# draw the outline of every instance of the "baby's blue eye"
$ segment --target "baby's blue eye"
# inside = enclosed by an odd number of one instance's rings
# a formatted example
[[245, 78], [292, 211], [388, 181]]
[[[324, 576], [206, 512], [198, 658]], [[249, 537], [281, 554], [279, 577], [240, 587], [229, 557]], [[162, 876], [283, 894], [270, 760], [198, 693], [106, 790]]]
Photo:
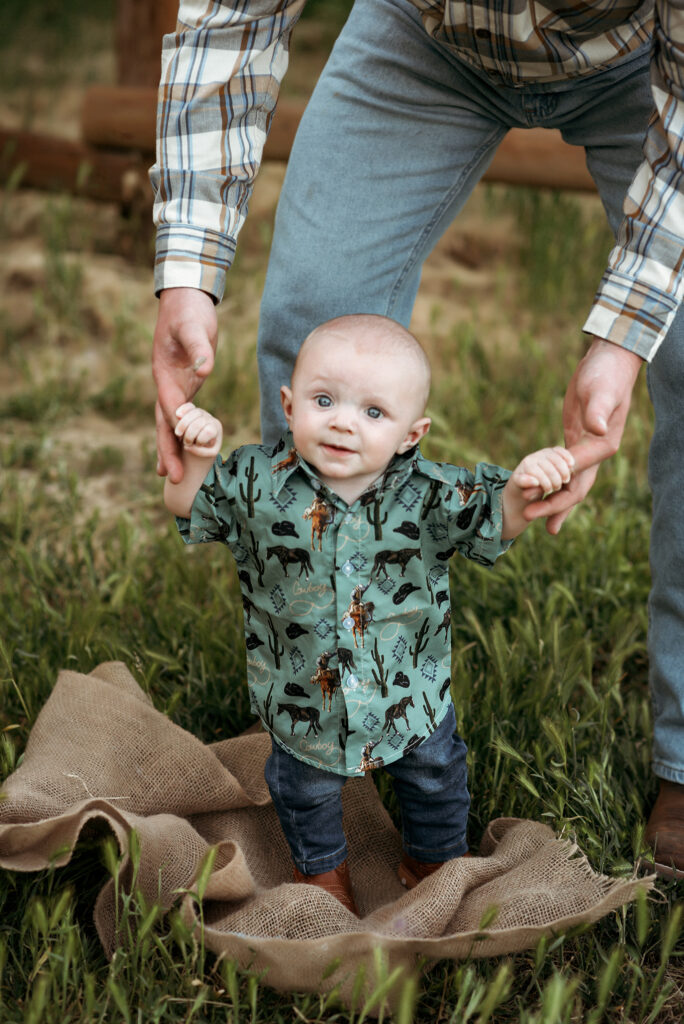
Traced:
[[383, 416], [382, 410], [377, 407], [370, 407], [367, 411], [367, 415], [371, 418], [378, 419]]
[[322, 408], [327, 408], [331, 406], [332, 402], [330, 398], [325, 395], [318, 395], [315, 399], [316, 404]]

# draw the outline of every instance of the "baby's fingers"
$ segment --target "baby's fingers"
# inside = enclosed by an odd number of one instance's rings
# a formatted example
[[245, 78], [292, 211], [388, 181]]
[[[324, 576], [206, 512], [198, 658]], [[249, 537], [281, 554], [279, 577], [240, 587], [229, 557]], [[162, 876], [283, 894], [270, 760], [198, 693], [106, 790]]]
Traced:
[[198, 430], [195, 440], [195, 444], [203, 446], [210, 446], [215, 442], [218, 435], [218, 422], [212, 418], [212, 420], [201, 425]]
[[546, 450], [549, 461], [553, 463], [560, 474], [564, 483], [569, 483], [575, 466], [575, 460], [570, 451], [560, 446]]
[[177, 436], [182, 436], [189, 423], [191, 422], [201, 414], [201, 410], [191, 403], [185, 403], [176, 410], [177, 421], [174, 430]]
[[524, 460], [520, 467], [524, 473], [536, 479], [544, 494], [554, 493], [562, 489], [571, 479], [574, 462], [569, 452], [560, 447], [551, 449], [544, 449], [535, 453]]
[[574, 464], [574, 458], [565, 448], [555, 448], [545, 451], [546, 457], [543, 461], [543, 468], [551, 486], [544, 488], [544, 495], [558, 492], [571, 481]]
[[558, 490], [562, 487], [562, 481], [560, 475], [555, 471], [553, 466], [530, 456], [513, 476], [513, 481], [520, 490], [538, 489], [541, 495]]
[[208, 414], [203, 412], [203, 415], [192, 420], [188, 425], [183, 436], [183, 444], [186, 446], [208, 443], [201, 439], [205, 433], [212, 439], [216, 438], [218, 431], [218, 423]]
[[[180, 416], [173, 432], [186, 443], [192, 443], [200, 426], [201, 423], [205, 421], [207, 415], [205, 411], [192, 405]], [[180, 407], [181, 411], [185, 407]]]
[[176, 409], [175, 414], [178, 419], [180, 419], [187, 413], [192, 410], [196, 408], [193, 402], [188, 401], [184, 403]]
[[548, 459], [542, 461], [539, 468], [539, 476], [540, 484], [545, 494], [554, 493], [562, 488], [564, 483], [563, 474], [552, 460]]
[[540, 489], [541, 485], [537, 475], [526, 471], [522, 471], [518, 470], [513, 477], [515, 483], [521, 490], [530, 489]]

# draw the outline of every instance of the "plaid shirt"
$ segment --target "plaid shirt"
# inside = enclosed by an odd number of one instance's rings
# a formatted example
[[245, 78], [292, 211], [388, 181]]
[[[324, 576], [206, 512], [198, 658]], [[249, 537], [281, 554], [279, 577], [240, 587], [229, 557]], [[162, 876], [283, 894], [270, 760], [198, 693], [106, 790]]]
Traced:
[[502, 540], [502, 493], [509, 471], [481, 462], [473, 470], [425, 460], [417, 448], [394, 457], [383, 476], [350, 506], [321, 483], [312, 467], [298, 457], [289, 433], [273, 448], [250, 444], [214, 461], [194, 502], [189, 519], [176, 519], [182, 538], [188, 544], [218, 541], [228, 546], [236, 560], [243, 600], [248, 682], [252, 709], [281, 746], [298, 758], [317, 767], [350, 776], [397, 760], [434, 732], [451, 705], [451, 611], [448, 565], [454, 551], [488, 568], [512, 543]]
[[[653, 37], [651, 76], [656, 113], [648, 130], [643, 160], [629, 189], [624, 220], [584, 330], [622, 345], [650, 361], [674, 317], [682, 295], [682, 257], [684, 246], [684, 0], [597, 0], [593, 4], [539, 0], [507, 0], [495, 3], [448, 0], [412, 0], [421, 13], [425, 30], [439, 42], [452, 46], [462, 59], [511, 86], [577, 77], [624, 59]], [[156, 290], [177, 286], [198, 287], [220, 299], [277, 99], [279, 85], [287, 67], [289, 36], [306, 0], [232, 0], [204, 2], [181, 0], [177, 34], [164, 37], [158, 118], [158, 153], [151, 177], [156, 196], [154, 214], [157, 230]]]

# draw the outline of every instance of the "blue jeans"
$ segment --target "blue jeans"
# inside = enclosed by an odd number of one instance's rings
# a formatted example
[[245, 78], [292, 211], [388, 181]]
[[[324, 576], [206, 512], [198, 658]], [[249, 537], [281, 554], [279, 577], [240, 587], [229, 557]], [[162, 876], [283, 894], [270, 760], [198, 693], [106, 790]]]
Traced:
[[[384, 768], [391, 776], [401, 811], [403, 848], [419, 861], [434, 862], [449, 860], [463, 855], [467, 851], [466, 830], [470, 800], [467, 788], [466, 745], [456, 732], [455, 714], [452, 706], [434, 733], [407, 755]], [[313, 875], [333, 869], [346, 859], [348, 850], [342, 824], [342, 788], [349, 778], [320, 769], [299, 760], [272, 741], [272, 753], [266, 764], [265, 775], [272, 799], [296, 866], [303, 874]]]
[[[304, 337], [315, 325], [331, 317], [352, 312], [378, 313], [409, 323], [424, 259], [464, 204], [509, 128], [540, 126], [559, 129], [567, 143], [585, 147], [587, 163], [614, 231], [620, 223], [623, 197], [641, 158], [641, 145], [652, 108], [647, 48], [614, 68], [572, 81], [510, 88], [492, 83], [426, 34], [415, 8], [406, 0], [357, 0], [309, 103], [294, 144], [279, 204], [261, 314], [259, 349], [263, 438], [273, 442], [282, 431], [278, 387], [289, 379], [294, 358]], [[650, 665], [654, 718], [654, 769], [659, 776], [684, 784], [684, 517], [681, 511], [684, 479], [684, 314], [681, 309], [647, 373], [657, 421], [648, 463], [654, 506], [651, 544]]]

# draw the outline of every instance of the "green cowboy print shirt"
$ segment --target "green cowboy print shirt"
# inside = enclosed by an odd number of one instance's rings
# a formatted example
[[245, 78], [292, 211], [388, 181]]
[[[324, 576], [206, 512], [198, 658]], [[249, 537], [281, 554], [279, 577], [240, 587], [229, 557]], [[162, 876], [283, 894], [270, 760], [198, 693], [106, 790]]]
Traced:
[[501, 492], [510, 472], [481, 462], [474, 470], [430, 462], [416, 448], [393, 459], [383, 477], [349, 506], [319, 481], [314, 470], [298, 456], [288, 433], [274, 449], [248, 444], [224, 459], [218, 455], [196, 497], [189, 519], [176, 520], [186, 543], [222, 541], [236, 558], [243, 599], [249, 688], [252, 708], [276, 741], [296, 757], [319, 768], [350, 776], [394, 761], [423, 741], [440, 723], [450, 704], [450, 606], [448, 564], [454, 550], [487, 567], [510, 545], [502, 540]]

